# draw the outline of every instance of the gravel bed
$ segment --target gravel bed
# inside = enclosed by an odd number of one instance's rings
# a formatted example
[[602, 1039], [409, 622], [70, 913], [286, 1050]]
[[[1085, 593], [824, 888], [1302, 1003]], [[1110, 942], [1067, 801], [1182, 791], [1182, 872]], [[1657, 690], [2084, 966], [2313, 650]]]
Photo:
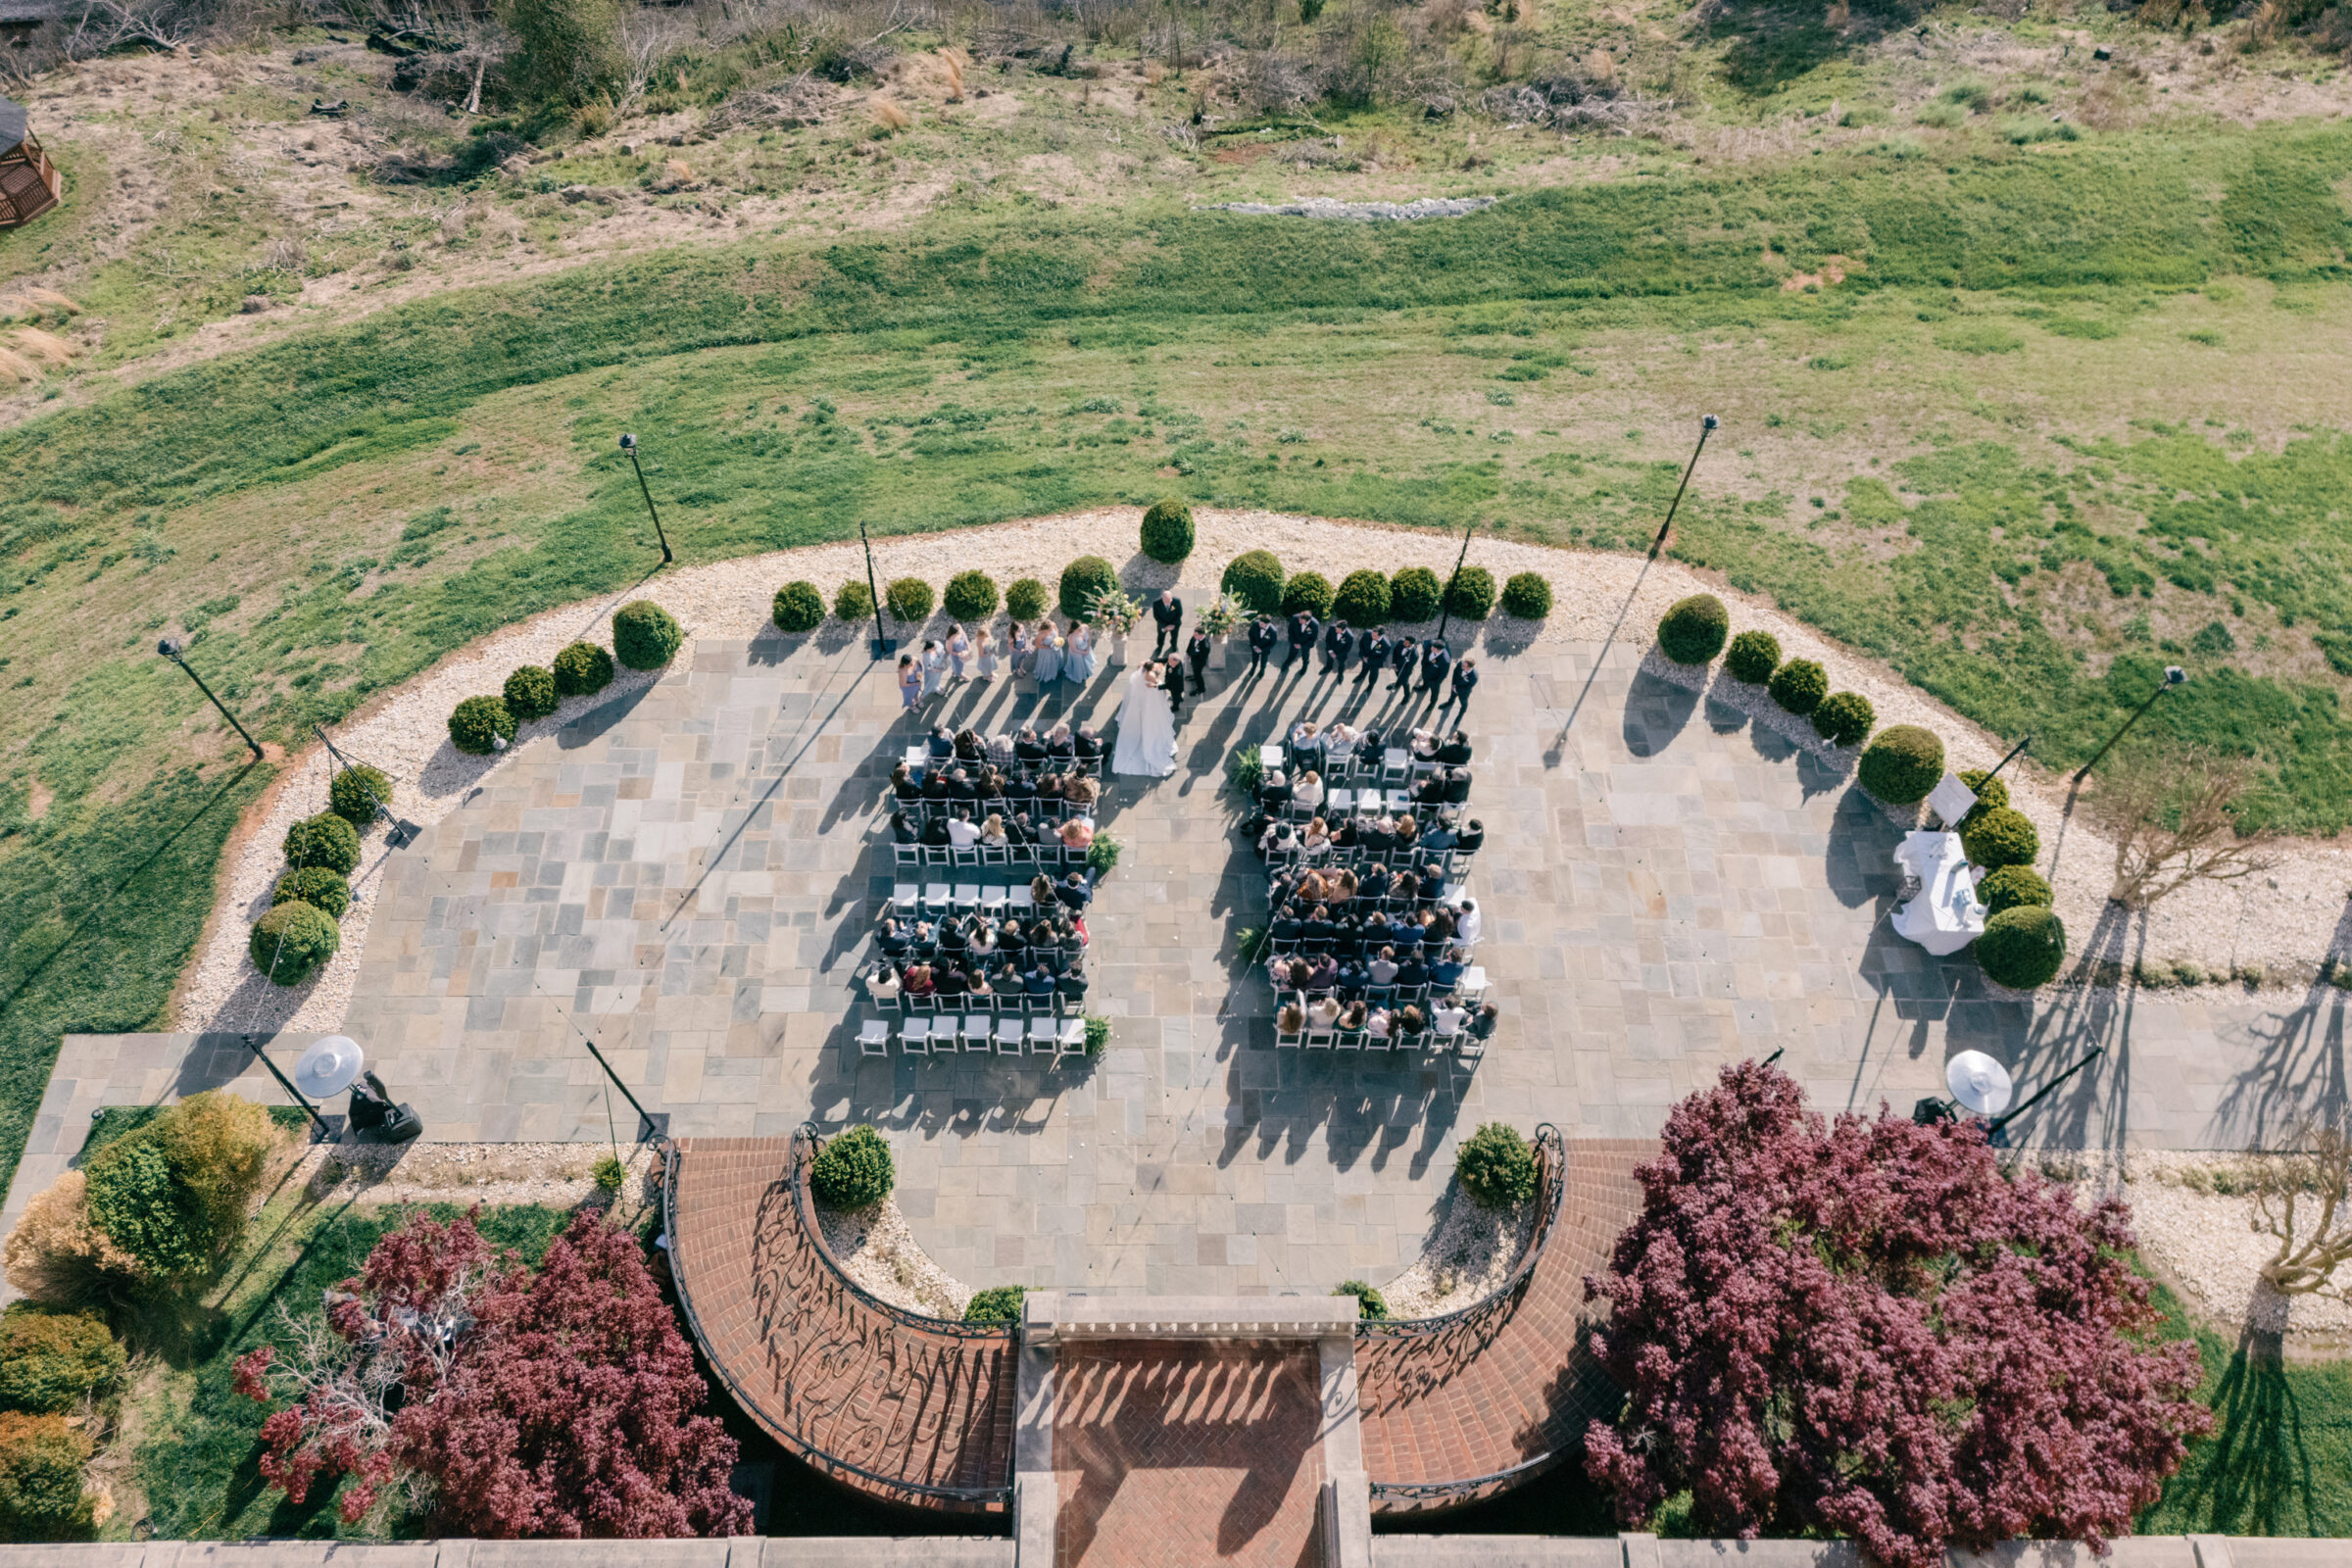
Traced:
[[[804, 576], [827, 592], [864, 569], [854, 541], [671, 570], [628, 592], [549, 611], [458, 651], [402, 686], [380, 694], [335, 731], [340, 748], [394, 777], [394, 814], [427, 827], [461, 804], [505, 759], [465, 757], [447, 743], [446, 716], [463, 697], [495, 693], [517, 664], [549, 664], [558, 649], [580, 637], [610, 645], [609, 613], [627, 598], [651, 597], [679, 618], [688, 640], [662, 678], [685, 679], [700, 639], [786, 644], [767, 619], [774, 589]], [[1872, 661], [1844, 650], [1785, 614], [1670, 562], [1482, 538], [1475, 555], [1498, 578], [1533, 569], [1553, 582], [1555, 612], [1536, 625], [1497, 615], [1476, 633], [1490, 664], [1481, 707], [1537, 701], [1515, 675], [1508, 656], [1531, 647], [1617, 639], [1615, 658], [1642, 658], [1643, 669], [1736, 709], [1821, 761], [1842, 762], [1809, 728], [1740, 684], [1650, 657], [1657, 619], [1675, 599], [1713, 591], [1733, 606], [1736, 627], [1773, 631], [1788, 657], [1821, 660], [1836, 686], [1870, 698], [1881, 724], [1923, 723], [1943, 735], [1952, 768], [1990, 767], [2007, 748]], [[1451, 569], [1456, 544], [1438, 532], [1258, 512], [1197, 511], [1197, 550], [1181, 569], [1151, 562], [1137, 551], [1138, 510], [1121, 508], [876, 541], [879, 577], [918, 576], [940, 588], [955, 571], [977, 565], [1004, 585], [1027, 575], [1053, 586], [1073, 556], [1096, 553], [1118, 564], [1130, 591], [1148, 595], [1175, 583], [1195, 611], [1212, 596], [1225, 562], [1248, 548], [1273, 548], [1291, 571], [1314, 569], [1337, 581], [1357, 567]], [[246, 937], [283, 867], [279, 846], [288, 824], [324, 808], [328, 759], [317, 745], [294, 758], [229, 845], [209, 927], [173, 1004], [179, 1030], [330, 1030], [342, 1021], [367, 936], [386, 828], [369, 831], [339, 954], [303, 987], [277, 988], [261, 977], [246, 956]], [[2147, 957], [2189, 960], [2221, 973], [2260, 964], [2270, 989], [2299, 989], [2317, 970], [2352, 889], [2352, 852], [2331, 843], [2302, 842], [2272, 871], [2245, 884], [2190, 886], [2147, 915]], [[2114, 853], [2081, 818], [2065, 824], [2065, 785], [2026, 763], [2010, 766], [2014, 805], [2037, 822], [2060, 914], [2080, 945], [2105, 912]], [[593, 709], [624, 698], [656, 677], [622, 669], [612, 685], [522, 729], [508, 756]], [[836, 658], [856, 658], [858, 635], [830, 622], [813, 638]], [[2246, 994], [2233, 985], [2202, 988], [2215, 997]], [[1470, 646], [1458, 622], [1452, 636], [1458, 653]]]
[[[314, 1200], [344, 1199], [370, 1204], [459, 1202], [493, 1206], [524, 1204], [566, 1207], [605, 1198], [593, 1181], [596, 1164], [613, 1152], [609, 1146], [578, 1143], [432, 1143], [420, 1141], [405, 1145], [322, 1145], [309, 1149], [297, 1170]], [[627, 1176], [613, 1201], [625, 1216], [659, 1200], [661, 1161], [650, 1145], [621, 1152]]]
[[1467, 215], [1494, 204], [1498, 197], [1425, 198], [1407, 202], [1346, 202], [1327, 197], [1317, 197], [1287, 204], [1242, 203], [1210, 204], [1198, 210], [1231, 212], [1250, 216], [1279, 216], [1357, 221], [1401, 221]]
[[1538, 1205], [1533, 1200], [1508, 1210], [1485, 1209], [1457, 1190], [1446, 1216], [1416, 1261], [1381, 1289], [1393, 1319], [1411, 1319], [1433, 1317], [1471, 1306], [1502, 1287], [1533, 1237]]
[[921, 1314], [959, 1320], [974, 1291], [946, 1272], [925, 1253], [892, 1197], [866, 1208], [851, 1211], [817, 1210], [821, 1233], [836, 1261], [851, 1280], [893, 1305]]
[[[2123, 1154], [2095, 1153], [2040, 1156], [2043, 1173], [2068, 1182], [2083, 1200], [2113, 1194], [2130, 1204], [2142, 1257], [2156, 1276], [2176, 1291], [2192, 1313], [2226, 1336], [2235, 1337], [2243, 1327], [2283, 1336], [2290, 1347], [2311, 1352], [2352, 1349], [2352, 1303], [2311, 1295], [2281, 1298], [2262, 1285], [2259, 1273], [2277, 1251], [2277, 1239], [2256, 1227], [2254, 1200], [2248, 1194], [2259, 1171], [2273, 1156], [2172, 1151], [2132, 1151]], [[2352, 1264], [2338, 1277], [2338, 1286], [2352, 1286]]]

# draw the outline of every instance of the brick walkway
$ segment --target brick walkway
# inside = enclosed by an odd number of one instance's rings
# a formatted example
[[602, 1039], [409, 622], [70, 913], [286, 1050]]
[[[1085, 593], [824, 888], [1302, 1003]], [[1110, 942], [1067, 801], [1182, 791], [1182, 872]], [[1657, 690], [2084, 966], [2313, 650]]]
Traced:
[[1182, 1568], [1213, 1562], [1267, 1568], [1307, 1568], [1322, 1561], [1316, 1520], [1322, 1471], [1316, 1353], [1313, 1347], [1107, 1342], [1064, 1346], [1059, 1356], [1054, 1460], [1061, 1501], [1055, 1540], [1057, 1568]]
[[[1656, 1152], [1655, 1144], [1640, 1141], [1569, 1140], [1565, 1146], [1567, 1176], [1562, 1207], [1538, 1263], [1511, 1307], [1426, 1338], [1362, 1338], [1356, 1346], [1364, 1470], [1376, 1486], [1471, 1480], [1568, 1450], [1593, 1416], [1613, 1412], [1614, 1392], [1590, 1361], [1584, 1339], [1595, 1313], [1585, 1301], [1584, 1277], [1605, 1267], [1615, 1239], [1640, 1209], [1634, 1167]], [[1411, 1512], [1410, 1500], [1384, 1501], [1375, 1494], [1376, 1513]]]
[[802, 1222], [787, 1174], [789, 1139], [698, 1139], [679, 1148], [670, 1215], [674, 1274], [713, 1368], [730, 1384], [740, 1403], [787, 1448], [854, 1487], [890, 1500], [969, 1511], [1003, 1512], [1003, 1497], [953, 1497], [911, 1489], [994, 1490], [1004, 1487], [1010, 1474], [1015, 1372], [1010, 1331], [973, 1339], [924, 1332], [867, 1304], [846, 1286]]

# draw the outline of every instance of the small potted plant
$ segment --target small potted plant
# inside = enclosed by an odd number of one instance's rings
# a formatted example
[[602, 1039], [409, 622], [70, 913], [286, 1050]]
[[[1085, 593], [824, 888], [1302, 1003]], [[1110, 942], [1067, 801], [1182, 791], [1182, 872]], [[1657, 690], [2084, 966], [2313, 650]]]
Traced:
[[1087, 618], [1089, 624], [1111, 639], [1108, 662], [1115, 667], [1126, 663], [1126, 640], [1140, 620], [1145, 608], [1143, 600], [1130, 597], [1123, 589], [1114, 585], [1100, 592], [1094, 600]]
[[1229, 595], [1220, 592], [1199, 616], [1199, 627], [1211, 641], [1208, 668], [1222, 672], [1226, 666], [1226, 639], [1242, 625], [1244, 618], [1242, 610]]

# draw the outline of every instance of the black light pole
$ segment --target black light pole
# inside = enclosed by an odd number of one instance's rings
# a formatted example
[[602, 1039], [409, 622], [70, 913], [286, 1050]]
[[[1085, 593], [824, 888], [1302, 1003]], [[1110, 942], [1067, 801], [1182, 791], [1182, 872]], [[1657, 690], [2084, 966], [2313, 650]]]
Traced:
[[1710, 414], [1703, 416], [1699, 439], [1667, 514], [1648, 553], [1653, 560], [1663, 545], [1677, 510], [1693, 472], [1708, 436], [1720, 424], [1718, 417]]
[[882, 604], [877, 585], [869, 535], [862, 515], [859, 520], [861, 544], [864, 550], [869, 588], [869, 598], [872, 602], [875, 624], [875, 634], [870, 643], [871, 657], [877, 660], [888, 658], [896, 649], [895, 640], [886, 635], [882, 615]]
[[2006, 1113], [1988, 1123], [1988, 1140], [2000, 1148], [2000, 1138], [2007, 1123], [2022, 1115], [2057, 1089], [2066, 1081], [2104, 1054], [2104, 1046], [2094, 1046], [2083, 1056], [2031, 1098]]
[[2166, 666], [2163, 681], [2095, 754], [2074, 776], [2074, 784], [2081, 785], [2087, 775], [2117, 743], [2165, 692], [2185, 683], [2188, 677], [2181, 666]]
[[1456, 564], [1448, 578], [1442, 596], [1443, 612], [1437, 637], [1443, 641], [1449, 621], [1450, 600], [1454, 585], [1460, 575], [1470, 542], [1476, 526], [1476, 519], [1474, 515], [1466, 527]]
[[654, 1115], [648, 1112], [604, 1056], [593, 1040], [582, 1031], [580, 1038], [613, 1086], [617, 1088], [640, 1116], [639, 1143], [654, 1141], [662, 1136], [665, 1130], [665, 1121], [658, 1121]]
[[637, 443], [633, 434], [624, 432], [619, 435], [619, 447], [629, 455], [649, 512], [657, 530], [664, 564], [672, 563], [674, 558], [662, 525], [637, 455]]
[[2028, 732], [2021, 741], [2004, 756], [1992, 770], [1986, 774], [1986, 782], [1997, 776], [2009, 761], [2030, 749], [2033, 739], [2032, 733]]
[[274, 1064], [261, 1042], [251, 1035], [245, 1035], [245, 1043], [270, 1073], [312, 1119], [316, 1129], [315, 1141], [333, 1142], [339, 1137], [339, 1130], [327, 1121], [315, 1106]]
[[264, 759], [263, 749], [191, 666], [186, 663], [182, 656], [183, 645], [170, 637], [159, 641], [157, 652], [181, 668], [227, 720], [250, 748], [254, 759], [258, 760]]

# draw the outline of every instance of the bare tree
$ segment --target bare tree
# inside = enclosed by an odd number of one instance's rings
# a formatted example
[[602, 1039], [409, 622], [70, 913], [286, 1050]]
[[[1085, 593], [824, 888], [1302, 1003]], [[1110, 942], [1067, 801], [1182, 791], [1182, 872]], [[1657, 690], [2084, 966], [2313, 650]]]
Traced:
[[2292, 1152], [2268, 1162], [2255, 1190], [2256, 1227], [2278, 1241], [2278, 1251], [2262, 1270], [2262, 1278], [2281, 1296], [2307, 1294], [2352, 1300], [2343, 1287], [2332, 1285], [2332, 1273], [2352, 1252], [2352, 1142], [2342, 1111], [2329, 1119], [2309, 1118], [2296, 1129]]
[[2092, 808], [2116, 842], [2115, 883], [2111, 899], [2143, 909], [2172, 892], [2195, 881], [2230, 882], [2267, 870], [2277, 863], [2277, 836], [2267, 828], [2242, 833], [2237, 818], [2255, 777], [2251, 760], [2196, 749], [2164, 756], [2142, 752], [2118, 761], [2102, 774]]

